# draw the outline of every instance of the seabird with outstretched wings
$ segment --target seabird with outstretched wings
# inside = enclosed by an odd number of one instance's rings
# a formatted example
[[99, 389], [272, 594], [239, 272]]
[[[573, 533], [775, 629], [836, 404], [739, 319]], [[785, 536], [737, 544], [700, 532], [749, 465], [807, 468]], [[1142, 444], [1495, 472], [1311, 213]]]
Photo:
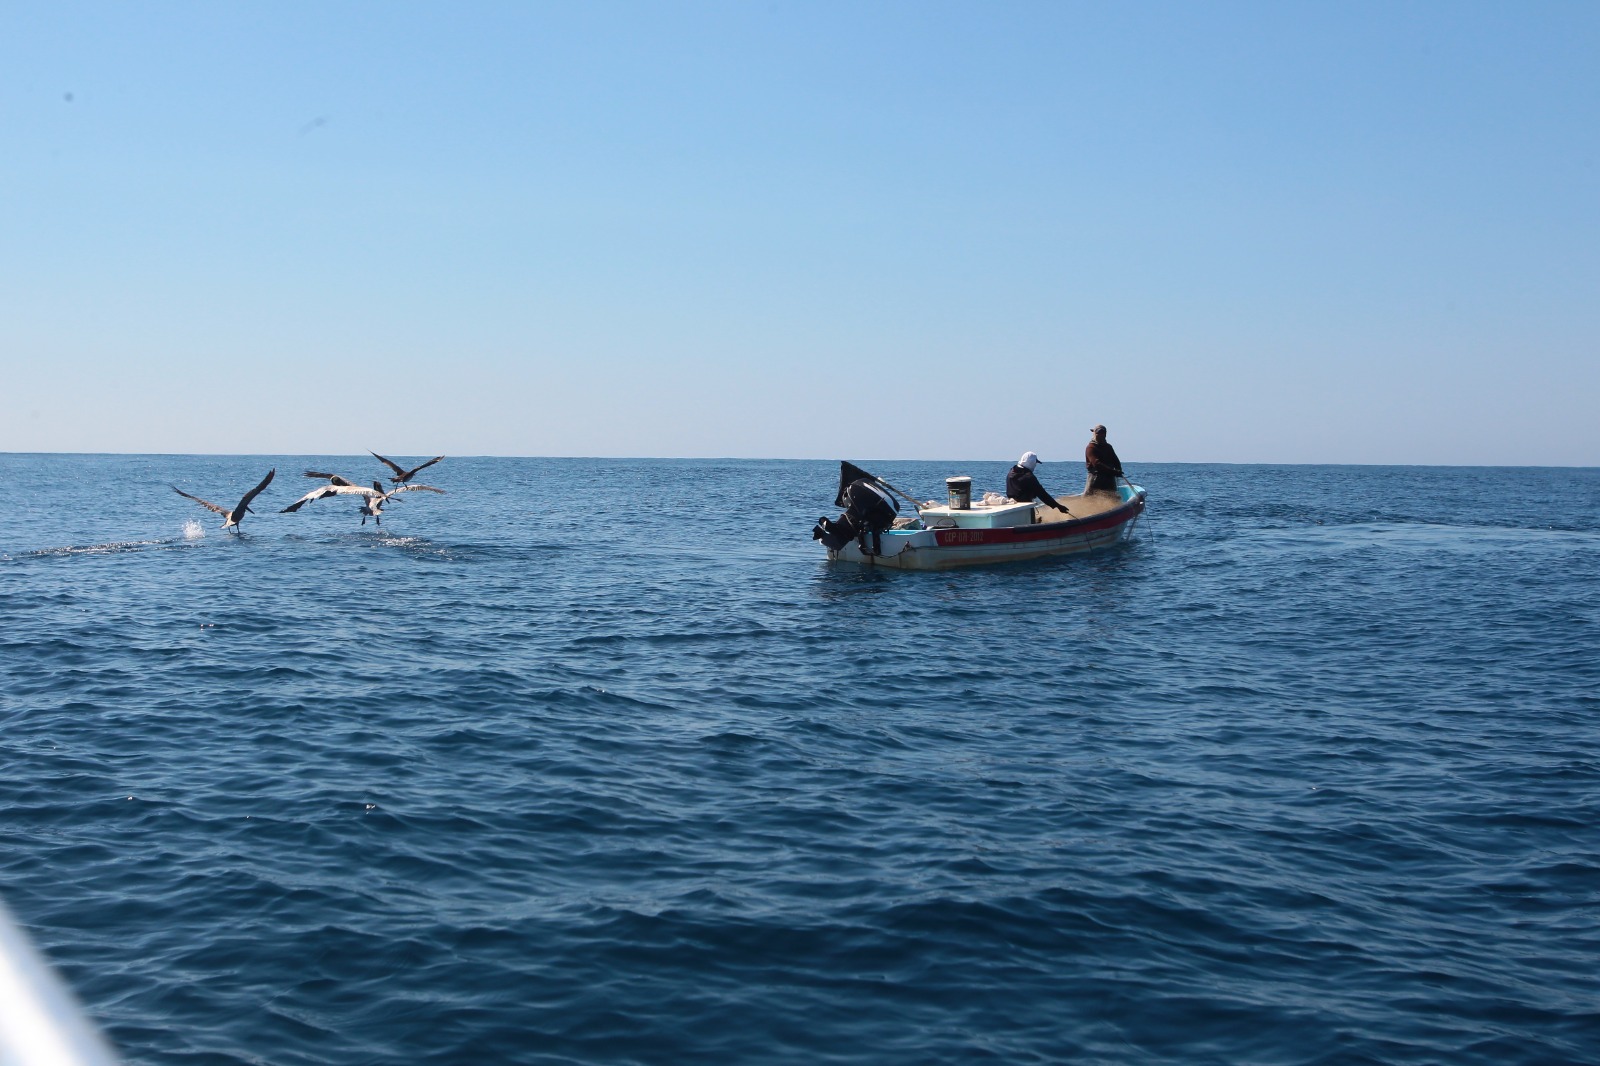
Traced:
[[402, 484], [385, 492], [380, 481], [374, 481], [370, 488], [357, 485], [336, 474], [307, 471], [305, 476], [328, 480], [330, 484], [312, 491], [282, 510], [284, 514], [297, 511], [306, 503], [336, 495], [358, 495], [362, 500], [360, 511], [363, 526], [370, 515], [380, 525], [384, 503], [393, 497], [408, 491], [426, 491], [443, 494], [445, 490], [423, 485]]
[[329, 481], [328, 485], [313, 490], [283, 509], [280, 513], [295, 513], [305, 504], [312, 501], [338, 495], [359, 495], [364, 497], [382, 493], [381, 487], [375, 489], [358, 485], [336, 474], [308, 470], [303, 473], [305, 477]]
[[375, 452], [371, 452], [377, 459], [391, 469], [395, 476], [389, 479], [393, 484], [405, 484], [420, 471], [442, 460], [445, 456], [437, 456], [409, 470], [404, 469], [401, 465]]
[[239, 524], [246, 513], [256, 513], [248, 506], [269, 484], [275, 476], [275, 467], [254, 487], [246, 493], [232, 511], [172, 486], [175, 492], [198, 503], [223, 517], [223, 528], [239, 531]]

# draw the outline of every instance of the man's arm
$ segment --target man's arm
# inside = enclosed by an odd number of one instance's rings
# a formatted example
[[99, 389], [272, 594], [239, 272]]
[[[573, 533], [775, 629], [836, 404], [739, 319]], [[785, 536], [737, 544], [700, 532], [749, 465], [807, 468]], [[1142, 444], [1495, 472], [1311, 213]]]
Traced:
[[1045, 490], [1035, 474], [1030, 471], [1028, 475], [1028, 482], [1032, 492], [1031, 500], [1036, 500], [1063, 512], [1067, 512], [1067, 508], [1060, 504], [1052, 494]]

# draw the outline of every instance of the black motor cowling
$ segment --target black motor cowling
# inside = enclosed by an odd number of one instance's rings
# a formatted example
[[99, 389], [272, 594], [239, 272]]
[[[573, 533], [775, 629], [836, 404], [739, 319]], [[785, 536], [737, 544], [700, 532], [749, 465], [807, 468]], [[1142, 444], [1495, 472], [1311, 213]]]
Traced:
[[877, 534], [890, 528], [896, 519], [897, 505], [888, 494], [874, 485], [870, 479], [863, 478], [853, 481], [841, 490], [840, 499], [847, 510], [836, 519], [820, 518], [812, 531], [813, 539], [820, 540], [829, 550], [837, 550], [854, 539], [861, 538], [863, 551], [868, 551], [867, 536], [871, 534], [873, 554], [877, 552]]
[[819, 540], [831, 551], [837, 551], [853, 540], [859, 540], [863, 554], [878, 554], [881, 546], [879, 535], [893, 526], [900, 507], [888, 485], [853, 463], [845, 461], [840, 463], [840, 472], [835, 504], [845, 510], [837, 519], [819, 518], [812, 530], [813, 540]]

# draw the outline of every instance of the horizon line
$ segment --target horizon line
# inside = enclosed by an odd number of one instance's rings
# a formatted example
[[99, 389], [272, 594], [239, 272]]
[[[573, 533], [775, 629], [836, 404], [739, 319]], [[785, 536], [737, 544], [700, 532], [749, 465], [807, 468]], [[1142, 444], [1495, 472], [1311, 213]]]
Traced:
[[[1125, 459], [1125, 463], [1162, 466], [1352, 467], [1375, 468], [1458, 469], [1514, 470], [1519, 469], [1600, 470], [1600, 466], [1544, 463], [1512, 464], [1453, 463], [1282, 462], [1275, 461]], [[643, 456], [606, 455], [522, 455], [487, 453], [462, 453], [445, 457], [456, 459], [524, 459], [625, 462], [840, 462], [839, 457]], [[167, 452], [105, 451], [0, 451], [0, 457], [19, 456], [73, 456], [255, 458], [275, 458], [364, 457], [367, 453], [315, 452]], [[874, 457], [860, 460], [867, 463], [888, 462], [950, 463], [1005, 462], [1006, 459]], [[1077, 466], [1082, 460], [1041, 461], [1042, 466]], [[425, 454], [394, 451], [400, 456]]]

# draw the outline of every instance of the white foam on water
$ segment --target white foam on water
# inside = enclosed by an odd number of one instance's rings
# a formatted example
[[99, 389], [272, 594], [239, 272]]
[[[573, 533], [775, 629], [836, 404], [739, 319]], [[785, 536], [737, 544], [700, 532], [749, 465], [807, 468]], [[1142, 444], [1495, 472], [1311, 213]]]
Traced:
[[141, 551], [151, 547], [157, 547], [170, 542], [160, 541], [131, 541], [92, 545], [37, 549], [24, 554], [29, 557], [45, 557], [110, 554], [126, 552]]
[[191, 540], [203, 538], [206, 534], [203, 525], [197, 520], [191, 519], [185, 521], [183, 529], [183, 537], [187, 540]]

